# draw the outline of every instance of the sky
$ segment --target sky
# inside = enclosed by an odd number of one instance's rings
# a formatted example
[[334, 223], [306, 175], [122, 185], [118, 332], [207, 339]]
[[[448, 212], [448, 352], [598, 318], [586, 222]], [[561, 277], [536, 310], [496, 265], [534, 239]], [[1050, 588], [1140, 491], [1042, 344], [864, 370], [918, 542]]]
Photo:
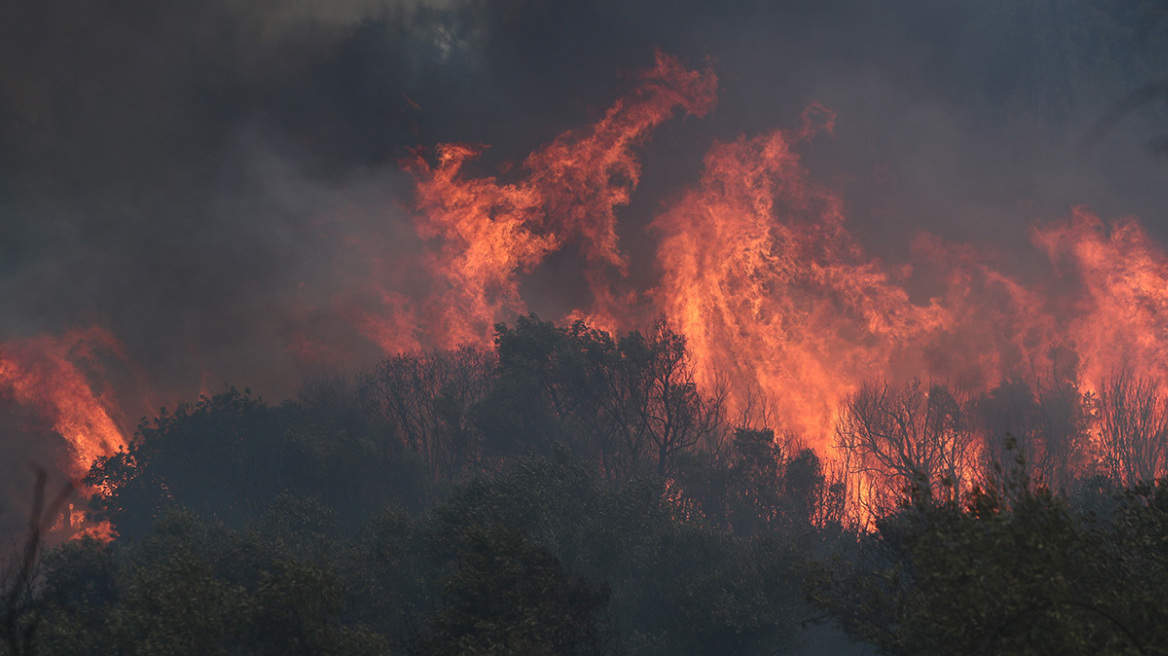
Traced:
[[[660, 51], [719, 76], [718, 105], [707, 117], [674, 118], [641, 151], [644, 178], [618, 219], [633, 278], [649, 285], [654, 275], [649, 223], [662, 206], [696, 180], [710, 144], [795, 125], [807, 104], [817, 101], [837, 112], [836, 130], [807, 144], [803, 154], [812, 176], [844, 197], [850, 229], [871, 253], [892, 263], [907, 259], [914, 237], [924, 232], [996, 253], [1005, 270], [1024, 276], [1039, 258], [1027, 240], [1027, 228], [1085, 205], [1105, 218], [1137, 215], [1153, 236], [1168, 243], [1168, 167], [1150, 146], [1168, 131], [1168, 97], [1153, 98], [1129, 113], [1113, 112], [1131, 93], [1168, 77], [1168, 27], [1162, 3], [1089, 0], [914, 0], [868, 1], [526, 0], [261, 0], [127, 0], [116, 2], [14, 0], [0, 10], [0, 341], [100, 325], [124, 344], [129, 364], [118, 375], [154, 390], [128, 413], [232, 385], [251, 387], [270, 399], [287, 398], [304, 379], [368, 365], [383, 354], [336, 309], [363, 302], [364, 277], [413, 275], [394, 266], [401, 256], [420, 247], [411, 220], [412, 182], [400, 163], [413, 153], [450, 142], [490, 145], [476, 171], [498, 173], [559, 133], [598, 118]], [[552, 258], [524, 284], [531, 308], [554, 315], [568, 305], [549, 282], [574, 264]]]

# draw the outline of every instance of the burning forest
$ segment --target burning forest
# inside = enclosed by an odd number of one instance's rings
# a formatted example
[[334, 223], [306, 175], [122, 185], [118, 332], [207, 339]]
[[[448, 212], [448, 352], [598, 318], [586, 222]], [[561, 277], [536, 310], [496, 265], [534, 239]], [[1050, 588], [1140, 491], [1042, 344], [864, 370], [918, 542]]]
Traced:
[[[630, 258], [618, 239], [617, 212], [629, 203], [642, 173], [638, 151], [667, 120], [698, 120], [716, 105], [717, 79], [714, 69], [693, 69], [659, 51], [655, 68], [631, 75], [632, 87], [592, 124], [563, 132], [506, 173], [477, 177], [465, 169], [486, 147], [450, 143], [419, 150], [401, 164], [415, 181], [411, 211], [420, 249], [394, 266], [425, 273], [420, 291], [389, 274], [360, 282], [370, 293], [361, 307], [340, 307], [352, 326], [390, 358], [423, 350], [491, 349], [499, 325], [534, 311], [521, 292], [525, 277], [565, 250], [577, 260], [586, 301], [555, 320], [565, 325], [578, 321], [614, 336], [662, 324], [684, 341], [687, 384], [723, 402], [727, 416], [798, 438], [832, 464], [857, 454], [875, 455], [893, 468], [934, 470], [933, 458], [916, 459], [912, 451], [962, 442], [961, 455], [941, 456], [954, 479], [972, 485], [999, 432], [1016, 431], [1040, 462], [1048, 451], [1074, 447], [1078, 454], [1059, 452], [1065, 476], [1089, 474], [1088, 462], [1105, 463], [1132, 483], [1164, 475], [1164, 445], [1158, 444], [1168, 371], [1168, 254], [1133, 217], [1106, 222], [1082, 207], [1028, 229], [1033, 256], [1046, 259], [1046, 270], [1026, 282], [1003, 272], [975, 248], [922, 233], [913, 240], [911, 262], [889, 264], [870, 254], [848, 228], [845, 199], [810, 176], [798, 152], [803, 141], [830, 136], [837, 114], [817, 103], [804, 110], [797, 126], [712, 144], [697, 180], [689, 182], [647, 226], [656, 241], [654, 284], [640, 288], [629, 276]], [[4, 343], [4, 387], [12, 403], [37, 415], [67, 442], [65, 471], [82, 477], [95, 459], [113, 455], [127, 445], [120, 409], [100, 370], [87, 377], [79, 371], [96, 346], [133, 365], [123, 346], [102, 327]], [[1013, 394], [1028, 416], [988, 418], [993, 428], [979, 431], [973, 405]], [[915, 301], [909, 286], [918, 267], [934, 279], [935, 294]], [[308, 359], [331, 348], [322, 338], [301, 334], [295, 347]], [[854, 446], [858, 431], [896, 451], [882, 456]], [[911, 425], [941, 411], [946, 428]], [[876, 427], [874, 413], [903, 426]], [[1031, 421], [1059, 427], [1048, 433], [1025, 424]], [[1129, 444], [1135, 431], [1151, 440], [1147, 445]], [[1065, 397], [1054, 410], [1048, 395]], [[1140, 464], [1125, 462], [1141, 449]], [[354, 246], [355, 258], [371, 256]]]
[[[888, 15], [840, 2], [849, 22], [821, 10], [750, 3], [718, 13], [701, 2], [683, 3], [671, 28], [643, 9], [419, 0], [317, 8], [141, 7], [137, 20], [88, 8], [72, 23], [50, 7], [4, 10], [41, 32], [39, 43], [17, 36], [3, 93], [0, 292], [10, 310], [0, 325], [0, 530], [25, 551], [4, 562], [3, 653], [82, 653], [98, 642], [121, 654], [160, 639], [179, 653], [308, 649], [307, 653], [766, 653], [779, 647], [834, 654], [874, 645], [884, 653], [987, 652], [1158, 653], [1166, 624], [1138, 608], [1163, 605], [1165, 506], [1168, 471], [1168, 231], [1160, 143], [1166, 7], [1079, 1], [1066, 14], [1039, 0], [991, 9], [909, 2]], [[988, 593], [970, 589], [951, 559], [972, 558]], [[46, 482], [68, 486], [43, 516]], [[146, 52], [180, 73], [172, 78], [147, 65]], [[579, 37], [623, 38], [611, 52]]]

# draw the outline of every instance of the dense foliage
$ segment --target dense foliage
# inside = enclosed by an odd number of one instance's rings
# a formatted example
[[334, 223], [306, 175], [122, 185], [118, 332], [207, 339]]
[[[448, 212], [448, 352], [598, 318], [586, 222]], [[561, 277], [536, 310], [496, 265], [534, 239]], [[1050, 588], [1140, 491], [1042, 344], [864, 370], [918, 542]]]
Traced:
[[878, 522], [878, 532], [865, 537], [849, 559], [822, 566], [808, 581], [810, 598], [833, 614], [855, 637], [876, 644], [885, 654], [1168, 654], [1168, 485], [1141, 486], [1120, 494], [1085, 489], [1075, 505], [1016, 477], [1009, 485], [990, 491], [975, 490], [964, 506], [918, 494], [910, 506]]
[[[938, 385], [864, 388], [843, 409], [839, 446], [882, 487], [860, 505], [849, 482], [792, 437], [782, 438], [746, 413], [730, 421], [720, 398], [699, 393], [683, 337], [664, 326], [616, 338], [581, 323], [561, 328], [530, 316], [498, 330], [496, 349], [401, 355], [356, 378], [309, 384], [299, 398], [274, 406], [234, 388], [143, 422], [130, 448], [94, 465], [87, 482], [99, 491], [91, 500], [92, 519], [109, 521], [119, 536], [110, 543], [75, 539], [35, 557], [38, 542], [8, 565], [0, 623], [8, 654], [699, 654], [854, 653], [872, 646], [882, 653], [1153, 654], [1168, 646], [1168, 486], [1126, 481], [1130, 458], [1119, 448], [1055, 461], [1063, 451], [1081, 449], [1091, 421], [1128, 446], [1161, 434], [1123, 425], [1124, 409], [1157, 402], [1136, 382], [1117, 377], [1104, 400], [1068, 397], [1074, 371], [1031, 385], [1013, 380], [978, 398], [963, 398]], [[965, 451], [977, 441], [988, 446], [977, 461]], [[1019, 436], [987, 441], [1007, 424]], [[877, 511], [871, 530], [863, 530], [864, 511]], [[1128, 451], [1141, 457], [1159, 451], [1146, 445]]]

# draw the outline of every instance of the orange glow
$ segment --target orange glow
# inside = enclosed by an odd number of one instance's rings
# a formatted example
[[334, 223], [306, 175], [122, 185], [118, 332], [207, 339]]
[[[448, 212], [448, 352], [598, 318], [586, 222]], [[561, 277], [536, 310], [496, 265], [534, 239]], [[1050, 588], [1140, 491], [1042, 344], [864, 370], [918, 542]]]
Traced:
[[[777, 432], [796, 436], [827, 460], [826, 469], [840, 473], [852, 467], [836, 449], [844, 407], [866, 384], [895, 386], [919, 379], [924, 390], [943, 382], [962, 400], [976, 399], [1008, 380], [1036, 389], [1066, 366], [1071, 396], [1097, 392], [1119, 370], [1168, 388], [1168, 255], [1132, 217], [1107, 224], [1081, 207], [1064, 219], [1037, 224], [1027, 233], [1045, 270], [1027, 278], [1011, 275], [980, 249], [925, 234], [914, 237], [909, 262], [889, 264], [873, 256], [848, 229], [845, 199], [813, 179], [801, 160], [800, 148], [812, 138], [830, 138], [837, 116], [816, 103], [806, 109], [798, 126], [713, 144], [697, 180], [683, 180], [649, 225], [654, 279], [638, 290], [630, 279], [630, 257], [619, 241], [620, 210], [630, 203], [643, 174], [638, 153], [658, 127], [677, 114], [701, 118], [715, 107], [717, 79], [712, 70], [692, 70], [659, 53], [653, 68], [632, 78], [632, 87], [591, 124], [562, 133], [496, 177], [471, 173], [487, 146], [448, 143], [417, 153], [402, 165], [414, 179], [413, 221], [387, 237], [351, 240], [354, 272], [342, 266], [348, 288], [323, 304], [310, 289], [296, 307], [286, 348], [303, 362], [346, 365], [343, 340], [316, 335], [310, 325], [327, 313], [387, 353], [490, 345], [494, 325], [530, 311], [521, 284], [553, 255], [578, 253], [578, 268], [591, 296], [554, 319], [583, 319], [610, 333], [645, 328], [645, 317], [661, 317], [686, 338], [700, 386], [726, 385], [730, 418], [765, 399]], [[125, 359], [121, 345], [106, 332], [94, 329], [0, 343], [0, 392], [37, 412], [71, 447], [65, 471], [80, 479], [93, 461], [127, 446], [113, 398], [91, 380], [99, 352]], [[872, 478], [853, 477], [853, 513], [886, 494]], [[974, 469], [989, 440], [983, 434], [962, 445], [961, 468]], [[952, 489], [968, 489], [977, 472], [961, 471]], [[909, 284], [923, 277], [929, 280], [927, 295]], [[86, 529], [108, 535], [108, 526]]]
[[[451, 144], [438, 146], [433, 164], [420, 154], [405, 165], [416, 179], [415, 228], [429, 248], [424, 257], [430, 286], [420, 301], [389, 295], [383, 305], [394, 307], [392, 323], [366, 315], [353, 319], [390, 354], [422, 346], [488, 345], [493, 325], [529, 310], [520, 293], [521, 277], [570, 244], [578, 248], [592, 300], [561, 318], [582, 318], [607, 331], [624, 331], [639, 327], [644, 316], [660, 315], [687, 338], [702, 385], [727, 384], [732, 409], [754, 403], [760, 394], [773, 406], [777, 428], [797, 434], [832, 461], [840, 410], [865, 382], [931, 381], [944, 383], [972, 399], [1008, 379], [1035, 382], [1053, 375], [1060, 354], [1072, 353], [1079, 393], [1094, 392], [1107, 375], [1122, 368], [1161, 382], [1168, 378], [1168, 258], [1132, 218], [1111, 225], [1077, 208], [1070, 218], [1033, 227], [1030, 240], [1052, 263], [1050, 275], [1026, 282], [1004, 273], [977, 249], [922, 234], [914, 240], [912, 261], [892, 266], [870, 255], [847, 228], [844, 199], [812, 179], [797, 153], [802, 142], [833, 129], [835, 113], [814, 103], [804, 113], [800, 127], [715, 144], [704, 159], [704, 172], [652, 221], [658, 279], [649, 290], [632, 290], [627, 278], [628, 259], [617, 238], [618, 209], [628, 204], [642, 173], [634, 151], [677, 108], [700, 118], [714, 106], [716, 79], [711, 71], [687, 71], [676, 61], [659, 54], [656, 65], [594, 125], [566, 132], [528, 156], [514, 181], [467, 175], [467, 166], [485, 147]], [[917, 273], [934, 282], [930, 298], [912, 298], [907, 283]]]
[[1046, 252], [1057, 272], [1076, 292], [1069, 302], [1073, 307], [1065, 325], [1066, 341], [1073, 344], [1085, 359], [1084, 378], [1089, 390], [1098, 391], [1103, 379], [1121, 369], [1164, 384], [1168, 379], [1168, 257], [1161, 246], [1153, 242], [1136, 220], [1129, 218], [1116, 221], [1108, 229], [1099, 218], [1077, 207], [1069, 220], [1031, 229], [1033, 242]]
[[866, 256], [845, 228], [841, 199], [810, 181], [791, 146], [821, 128], [830, 129], [835, 116], [817, 106], [804, 114], [804, 127], [795, 132], [776, 131], [760, 137], [716, 145], [707, 156], [702, 180], [652, 225], [661, 238], [657, 257], [663, 278], [653, 295], [665, 316], [686, 336], [707, 386], [720, 374], [729, 378], [733, 398], [743, 398], [754, 389], [777, 404], [778, 418], [785, 428], [803, 435], [822, 452], [832, 434], [833, 417], [842, 400], [864, 380], [886, 376], [907, 347], [944, 324], [944, 312], [936, 306], [915, 307], [881, 263]]
[[[110, 333], [97, 328], [72, 330], [60, 337], [38, 336], [0, 343], [0, 393], [29, 408], [66, 441], [69, 448], [66, 461], [58, 465], [77, 482], [88, 473], [90, 466], [97, 458], [111, 455], [126, 447], [127, 442], [117, 420], [119, 412], [110, 390], [96, 390], [87, 373], [101, 375], [98, 355], [107, 353], [124, 360], [123, 347]], [[83, 529], [97, 535], [108, 534], [108, 529], [95, 526]], [[92, 491], [79, 488], [83, 495], [88, 496]]]
[[[616, 208], [627, 204], [640, 178], [640, 165], [633, 151], [679, 107], [698, 117], [712, 109], [716, 79], [712, 72], [687, 71], [676, 60], [658, 54], [656, 68], [640, 77], [640, 85], [617, 101], [598, 122], [585, 129], [567, 132], [531, 154], [522, 165], [523, 177], [507, 184], [493, 178], [468, 178], [463, 166], [482, 152], [482, 148], [450, 144], [438, 146], [435, 166], [419, 155], [406, 165], [416, 179], [417, 230], [420, 236], [437, 244], [425, 262], [434, 290], [422, 307], [424, 333], [432, 335], [435, 347], [450, 348], [465, 344], [490, 344], [494, 324], [527, 311], [520, 296], [517, 276], [530, 270], [569, 241], [578, 241], [585, 260], [584, 269], [596, 300], [583, 314], [602, 324], [616, 315], [629, 298], [614, 282], [624, 278], [627, 263], [616, 236]], [[366, 325], [365, 334], [399, 334], [399, 327], [383, 331]]]
[[88, 537], [104, 543], [108, 543], [114, 540], [118, 535], [108, 520], [103, 520], [94, 524], [83, 527], [73, 536], [73, 539], [80, 539], [84, 537]]

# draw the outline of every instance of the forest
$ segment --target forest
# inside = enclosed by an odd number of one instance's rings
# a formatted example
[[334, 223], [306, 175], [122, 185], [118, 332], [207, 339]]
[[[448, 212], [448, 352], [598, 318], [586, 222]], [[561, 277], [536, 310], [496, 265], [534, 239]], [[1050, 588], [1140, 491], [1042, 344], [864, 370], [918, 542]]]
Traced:
[[518, 655], [1168, 655], [1168, 249], [1168, 0], [831, 0], [827, 2], [613, 0], [119, 0], [0, 1], [0, 655]]
[[73, 528], [59, 518], [72, 493], [40, 478], [28, 535], [10, 536], [5, 558], [0, 625], [4, 654], [770, 654], [782, 653], [983, 654], [1159, 654], [1168, 650], [1168, 486], [1161, 482], [1168, 445], [1168, 402], [1149, 382], [1118, 371], [1098, 395], [1077, 393], [1074, 362], [1032, 382], [1014, 380], [974, 397], [940, 383], [871, 383], [848, 397], [830, 456], [771, 426], [764, 397], [731, 414], [723, 396], [698, 391], [685, 338], [660, 322], [650, 331], [614, 336], [581, 322], [561, 327], [531, 315], [497, 328], [494, 349], [420, 352], [392, 357], [358, 375], [316, 381], [278, 406], [234, 387], [163, 412], [141, 425], [128, 448], [96, 462], [79, 488], [90, 492], [85, 522], [109, 522], [114, 539], [62, 539]]

